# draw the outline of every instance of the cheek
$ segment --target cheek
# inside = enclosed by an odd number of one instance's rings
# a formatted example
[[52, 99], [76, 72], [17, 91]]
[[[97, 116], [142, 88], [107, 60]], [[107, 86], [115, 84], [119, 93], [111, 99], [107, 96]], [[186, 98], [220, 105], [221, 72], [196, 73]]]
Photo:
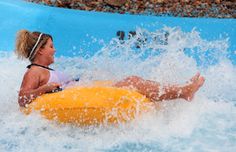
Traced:
[[54, 51], [53, 50], [49, 50], [48, 53], [51, 57], [52, 56], [54, 55]]
[[54, 55], [55, 51], [53, 50], [52, 49], [51, 54]]
[[47, 51], [46, 55], [48, 59], [53, 59], [54, 57], [53, 53], [51, 53], [53, 52], [48, 50], [48, 53]]

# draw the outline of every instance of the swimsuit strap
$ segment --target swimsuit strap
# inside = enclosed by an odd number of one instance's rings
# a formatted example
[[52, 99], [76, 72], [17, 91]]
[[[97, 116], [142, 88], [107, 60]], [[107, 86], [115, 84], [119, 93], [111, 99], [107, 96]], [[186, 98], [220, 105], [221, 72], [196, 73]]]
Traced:
[[27, 66], [28, 70], [29, 68], [30, 70], [31, 66], [37, 66], [41, 67], [45, 69], [47, 69], [51, 71], [54, 71], [54, 69], [41, 65], [33, 63]]

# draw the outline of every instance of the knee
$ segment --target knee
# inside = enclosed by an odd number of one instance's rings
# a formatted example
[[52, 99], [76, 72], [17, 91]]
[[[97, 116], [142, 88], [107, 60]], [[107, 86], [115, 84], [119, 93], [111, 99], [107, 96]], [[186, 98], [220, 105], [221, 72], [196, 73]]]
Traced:
[[121, 81], [117, 82], [115, 85], [115, 86], [120, 87], [130, 86], [135, 87], [139, 85], [142, 81], [143, 79], [141, 77], [135, 76], [131, 76], [127, 77]]
[[140, 81], [141, 79], [142, 81], [142, 78], [137, 76], [130, 76], [126, 78], [126, 82], [127, 81], [131, 83], [136, 83]]

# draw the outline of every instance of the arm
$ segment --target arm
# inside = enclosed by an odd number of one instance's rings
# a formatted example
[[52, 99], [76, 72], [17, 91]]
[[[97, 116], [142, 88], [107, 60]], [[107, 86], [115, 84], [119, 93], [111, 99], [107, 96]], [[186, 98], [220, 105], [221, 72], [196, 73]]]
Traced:
[[40, 86], [40, 74], [39, 74], [36, 72], [30, 71], [32, 72], [27, 72], [24, 77], [22, 83], [18, 98], [18, 102], [20, 106], [24, 107], [25, 105], [30, 103], [37, 97], [48, 92], [50, 92], [53, 90], [54, 90], [60, 86], [59, 84], [55, 83], [51, 83]]

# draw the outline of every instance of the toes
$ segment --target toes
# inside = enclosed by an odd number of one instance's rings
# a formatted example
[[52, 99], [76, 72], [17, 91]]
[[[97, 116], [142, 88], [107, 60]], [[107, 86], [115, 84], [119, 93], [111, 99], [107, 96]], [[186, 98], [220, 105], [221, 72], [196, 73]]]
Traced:
[[205, 80], [205, 78], [201, 76], [199, 78], [199, 85], [202, 86], [204, 84]]
[[196, 81], [200, 76], [200, 72], [198, 72], [195, 74], [196, 75], [192, 77], [191, 80], [192, 81]]

